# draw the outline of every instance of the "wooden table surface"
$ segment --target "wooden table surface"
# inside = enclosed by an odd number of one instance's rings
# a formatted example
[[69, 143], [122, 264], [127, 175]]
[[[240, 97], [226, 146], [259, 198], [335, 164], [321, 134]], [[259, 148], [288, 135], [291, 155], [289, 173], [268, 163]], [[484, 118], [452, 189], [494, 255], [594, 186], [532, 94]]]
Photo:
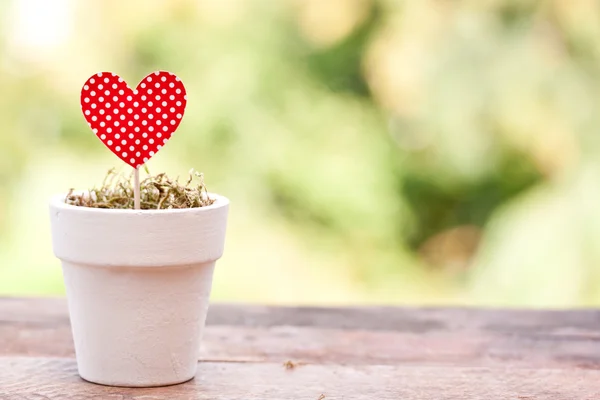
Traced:
[[197, 377], [188, 383], [162, 388], [140, 389], [106, 387], [85, 382], [78, 377], [65, 299], [28, 299], [0, 298], [0, 399], [22, 400], [63, 399], [108, 399], [112, 400], [191, 399], [453, 399], [528, 399], [600, 399], [600, 312], [591, 310], [569, 311], [519, 311], [463, 309], [366, 308], [288, 308], [213, 304], [210, 309]]

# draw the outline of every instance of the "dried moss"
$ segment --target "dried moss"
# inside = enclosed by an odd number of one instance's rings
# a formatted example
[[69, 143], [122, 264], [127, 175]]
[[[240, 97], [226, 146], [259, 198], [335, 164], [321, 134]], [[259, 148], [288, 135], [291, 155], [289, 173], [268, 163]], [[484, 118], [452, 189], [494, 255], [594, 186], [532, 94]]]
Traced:
[[[146, 171], [149, 175], [140, 181], [140, 207], [145, 210], [168, 209], [179, 209], [203, 207], [212, 204], [215, 200], [210, 198], [202, 174], [191, 170], [185, 184], [180, 184], [178, 179], [172, 180], [164, 173], [153, 176]], [[84, 193], [75, 193], [72, 188], [66, 197], [65, 202], [71, 205], [94, 208], [113, 209], [134, 209], [134, 173], [127, 176], [117, 173], [115, 169], [111, 169], [107, 174], [100, 188], [94, 188]]]

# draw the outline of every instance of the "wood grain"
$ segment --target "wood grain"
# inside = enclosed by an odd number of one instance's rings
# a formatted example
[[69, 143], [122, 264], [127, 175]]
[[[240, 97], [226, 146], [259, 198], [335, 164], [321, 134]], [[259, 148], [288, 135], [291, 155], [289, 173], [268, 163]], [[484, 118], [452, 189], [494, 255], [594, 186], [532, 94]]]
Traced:
[[[493, 332], [513, 333], [542, 332], [570, 329], [594, 331], [600, 329], [600, 310], [558, 310], [554, 311], [445, 308], [361, 307], [343, 308], [299, 307], [276, 307], [249, 305], [212, 304], [206, 324], [257, 327], [282, 326], [302, 326], [326, 328], [375, 330], [400, 330], [404, 332], [421, 333], [439, 330], [483, 330]], [[22, 298], [0, 297], [0, 322], [54, 323], [62, 321], [68, 323], [68, 313], [65, 298]]]
[[399, 366], [368, 366], [312, 365], [300, 366], [290, 370], [280, 364], [220, 363], [201, 363], [197, 377], [188, 383], [162, 388], [141, 389], [113, 388], [87, 383], [77, 376], [75, 361], [68, 359], [13, 358], [0, 358], [0, 370], [4, 374], [0, 380], [0, 400], [101, 399], [122, 400], [183, 399], [305, 399], [316, 400], [322, 395], [327, 399], [388, 399], [392, 400], [409, 399], [460, 400], [464, 399], [499, 400], [511, 399], [560, 400], [570, 399], [593, 400], [600, 398], [600, 371], [571, 371], [547, 369], [530, 370], [524, 369]]
[[[528, 311], [506, 310], [382, 308], [289, 308], [216, 304], [211, 307], [201, 353], [201, 365], [196, 379], [183, 385], [154, 389], [127, 389], [103, 387], [82, 381], [77, 374], [66, 303], [64, 299], [24, 299], [0, 298], [0, 400], [59, 399], [290, 399], [342, 399], [521, 399], [600, 399], [600, 313], [593, 310], [561, 311]], [[290, 360], [300, 365], [286, 370], [284, 363]]]
[[[600, 314], [595, 311], [510, 311], [455, 309], [405, 309], [377, 308], [355, 309], [283, 308], [224, 305], [211, 306], [201, 350], [201, 360], [251, 362], [283, 362], [290, 359], [307, 363], [370, 364], [393, 365], [399, 363], [416, 363], [430, 365], [444, 364], [479, 367], [505, 365], [525, 367], [600, 369]], [[66, 305], [64, 299], [2, 299], [0, 305], [0, 354], [19, 356], [75, 357]]]

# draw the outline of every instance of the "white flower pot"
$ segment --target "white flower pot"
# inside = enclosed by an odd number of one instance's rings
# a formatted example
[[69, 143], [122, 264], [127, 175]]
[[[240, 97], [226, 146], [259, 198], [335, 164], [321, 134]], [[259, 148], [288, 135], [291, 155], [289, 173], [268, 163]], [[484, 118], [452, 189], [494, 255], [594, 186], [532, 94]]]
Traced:
[[64, 195], [53, 198], [50, 203], [50, 213], [54, 253], [62, 262], [79, 374], [83, 379], [104, 385], [138, 387], [160, 386], [184, 382], [193, 378], [196, 374], [201, 337], [207, 313], [215, 263], [223, 253], [229, 202], [225, 197], [214, 195], [215, 203], [207, 207], [175, 210], [110, 210], [81, 207], [64, 204]]

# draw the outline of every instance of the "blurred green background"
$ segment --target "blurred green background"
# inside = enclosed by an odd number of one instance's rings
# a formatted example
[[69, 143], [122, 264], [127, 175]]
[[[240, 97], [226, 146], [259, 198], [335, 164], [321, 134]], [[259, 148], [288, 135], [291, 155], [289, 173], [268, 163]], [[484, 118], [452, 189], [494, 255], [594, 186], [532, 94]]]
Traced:
[[600, 305], [600, 2], [592, 0], [138, 0], [134, 1], [6, 0], [0, 3], [0, 295], [48, 295], [64, 293], [60, 265], [52, 254], [46, 201], [53, 193], [100, 184], [107, 170], [121, 163], [90, 132], [80, 112], [79, 92], [84, 81], [98, 71], [115, 71], [132, 86], [158, 68], [176, 73], [186, 85], [189, 100], [184, 119], [170, 144], [147, 164], [151, 171], [183, 176], [191, 167], [204, 172], [209, 189], [230, 197], [232, 204], [226, 253], [217, 268], [213, 299], [282, 304], [457, 304], [499, 306], [566, 307]]

